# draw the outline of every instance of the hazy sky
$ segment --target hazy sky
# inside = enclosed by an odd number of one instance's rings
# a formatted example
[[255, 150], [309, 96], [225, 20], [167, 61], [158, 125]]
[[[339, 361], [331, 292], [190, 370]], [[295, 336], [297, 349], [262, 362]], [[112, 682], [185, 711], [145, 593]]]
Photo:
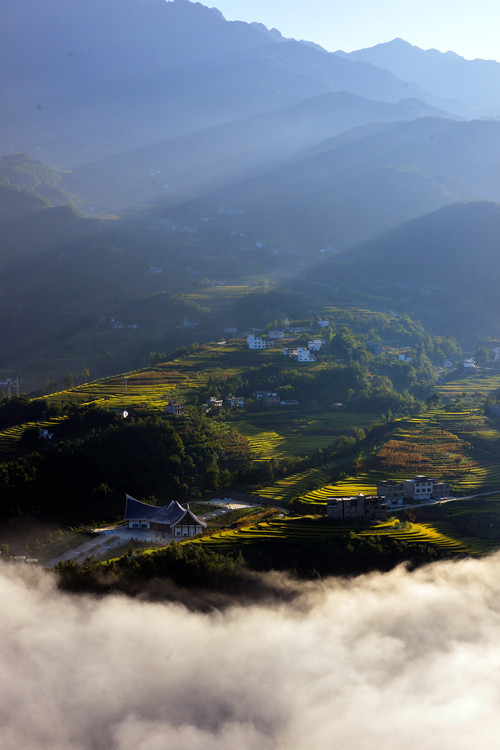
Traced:
[[278, 28], [284, 35], [313, 41], [332, 51], [339, 49], [350, 51], [401, 37], [413, 44], [426, 49], [433, 47], [443, 51], [452, 50], [468, 58], [481, 57], [491, 59], [500, 59], [500, 43], [498, 33], [500, 18], [500, 4], [495, 0], [439, 0], [423, 0], [408, 2], [397, 0], [380, 0], [376, 3], [371, 0], [321, 0], [220, 0], [213, 2], [204, 0], [203, 4], [218, 8], [228, 20], [260, 21], [269, 27]]

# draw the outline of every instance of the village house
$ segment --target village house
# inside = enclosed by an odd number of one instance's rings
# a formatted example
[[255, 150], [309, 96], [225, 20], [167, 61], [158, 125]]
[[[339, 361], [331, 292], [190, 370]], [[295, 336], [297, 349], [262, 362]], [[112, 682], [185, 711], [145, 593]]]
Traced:
[[215, 396], [211, 396], [207, 399], [206, 403], [206, 407], [209, 408], [221, 408], [223, 404], [223, 400], [219, 399]]
[[51, 432], [46, 428], [40, 430], [38, 435], [39, 439], [49, 440], [49, 441], [53, 439], [55, 433]]
[[176, 501], [172, 501], [169, 505], [161, 507], [151, 505], [137, 500], [126, 494], [126, 504], [124, 518], [129, 529], [138, 529], [153, 530], [171, 534], [175, 537], [190, 537], [202, 533], [207, 524], [191, 512], [188, 505], [186, 509]]
[[256, 336], [253, 334], [249, 334], [247, 337], [247, 344], [250, 349], [255, 350], [259, 350], [266, 349], [268, 345], [268, 342], [260, 336]]
[[315, 339], [308, 341], [308, 348], [310, 351], [314, 351], [319, 352], [321, 349], [325, 344], [325, 340], [323, 339]]
[[398, 505], [402, 505], [406, 502], [414, 503], [419, 501], [438, 500], [450, 496], [450, 484], [446, 482], [440, 482], [423, 475], [417, 475], [413, 478], [400, 482], [393, 480], [388, 480], [382, 481], [377, 484], [377, 494], [385, 496], [388, 505], [393, 507]]
[[244, 407], [245, 405], [245, 401], [244, 397], [240, 396], [229, 396], [225, 398], [226, 405], [230, 408]]
[[301, 347], [297, 347], [297, 361], [302, 362], [315, 362], [316, 359], [309, 349], [307, 349]]
[[388, 505], [391, 506], [403, 505], [405, 499], [403, 482], [399, 482], [395, 480], [385, 480], [377, 483], [377, 494], [385, 497]]
[[279, 339], [284, 338], [284, 329], [272, 329], [268, 331], [268, 337], [271, 339]]
[[309, 348], [306, 349], [302, 347], [294, 348], [290, 348], [286, 347], [282, 349], [283, 355], [291, 359], [294, 359], [300, 362], [315, 362], [316, 360], [315, 356], [311, 352]]
[[325, 318], [326, 319], [320, 319], [319, 322], [319, 326], [324, 328], [329, 327], [330, 323], [329, 319]]
[[464, 370], [472, 370], [476, 368], [476, 366], [475, 362], [473, 358], [466, 358], [463, 360], [463, 364]]
[[267, 407], [278, 406], [280, 405], [281, 400], [277, 392], [272, 394], [266, 395], [262, 397], [262, 404]]
[[365, 495], [361, 493], [353, 497], [327, 497], [327, 518], [331, 520], [385, 520], [387, 513], [387, 505], [384, 497], [377, 495]]
[[176, 402], [171, 402], [166, 405], [165, 409], [166, 413], [178, 416], [182, 416], [184, 413], [184, 404]]

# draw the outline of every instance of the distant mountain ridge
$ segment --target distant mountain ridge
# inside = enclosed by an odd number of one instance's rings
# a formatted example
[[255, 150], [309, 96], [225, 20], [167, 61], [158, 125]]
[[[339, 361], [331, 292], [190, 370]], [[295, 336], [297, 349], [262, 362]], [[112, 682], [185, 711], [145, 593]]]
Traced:
[[468, 60], [451, 51], [443, 53], [435, 49], [424, 50], [412, 45], [400, 38], [388, 42], [347, 53], [336, 51], [347, 59], [365, 62], [379, 66], [406, 80], [447, 99], [460, 101], [473, 112], [487, 114], [500, 114], [500, 62], [480, 59]]
[[138, 0], [89, 0], [84, 3], [74, 0], [5, 0], [0, 6], [0, 102], [4, 115], [0, 130], [2, 153], [26, 152], [56, 166], [68, 166], [255, 114], [270, 112], [329, 91], [349, 91], [359, 96], [396, 103], [403, 98], [421, 99], [443, 109], [443, 101], [381, 68], [326, 52], [315, 45], [285, 39], [277, 32], [255, 24], [226, 21], [217, 10], [183, 0], [142, 2]]

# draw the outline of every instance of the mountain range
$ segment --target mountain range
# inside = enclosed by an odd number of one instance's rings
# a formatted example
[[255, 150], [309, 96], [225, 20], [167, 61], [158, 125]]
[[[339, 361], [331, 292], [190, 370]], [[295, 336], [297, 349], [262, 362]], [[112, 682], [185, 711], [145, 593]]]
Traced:
[[[176, 335], [177, 318], [163, 334], [156, 318], [149, 328], [150, 294], [195, 295], [203, 283], [221, 280], [234, 285], [305, 283], [330, 279], [330, 288], [357, 288], [369, 299], [371, 282], [381, 305], [416, 305], [418, 301], [406, 288], [405, 276], [435, 263], [429, 252], [461, 225], [461, 259], [443, 293], [426, 297], [426, 322], [451, 333], [499, 334], [495, 296], [470, 294], [466, 281], [476, 277], [475, 259], [481, 257], [480, 287], [499, 272], [495, 249], [500, 160], [500, 65], [496, 61], [466, 60], [457, 54], [418, 49], [399, 39], [364, 50], [331, 53], [311, 43], [288, 39], [258, 23], [227, 22], [218, 10], [184, 0], [87, 0], [4, 0], [0, 7], [0, 107], [0, 222], [2, 230], [0, 310], [13, 322], [0, 340], [5, 372], [40, 365], [51, 339], [40, 332], [55, 325], [58, 344], [50, 347], [52, 363], [61, 358], [75, 367], [99, 361], [99, 372], [108, 372], [122, 344], [95, 321], [123, 315], [128, 307], [143, 324], [130, 356], [141, 358], [156, 346], [168, 347], [187, 333]], [[478, 315], [445, 314], [454, 308], [454, 296], [470, 300]], [[440, 277], [452, 251], [449, 244], [438, 265]], [[190, 309], [187, 296], [174, 304], [179, 313]], [[487, 251], [478, 254], [473, 243], [479, 237]], [[238, 315], [229, 303], [226, 315]]]

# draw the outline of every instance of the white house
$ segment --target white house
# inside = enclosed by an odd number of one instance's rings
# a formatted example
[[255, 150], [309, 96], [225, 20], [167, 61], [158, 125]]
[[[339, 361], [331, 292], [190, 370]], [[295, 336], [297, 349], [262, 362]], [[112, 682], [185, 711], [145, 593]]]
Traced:
[[182, 416], [184, 413], [184, 405], [181, 403], [175, 402], [171, 402], [166, 405], [165, 409], [166, 413], [171, 414], [178, 416]]
[[231, 408], [240, 407], [244, 407], [245, 405], [245, 401], [244, 397], [240, 396], [228, 396], [225, 400], [227, 405]]
[[314, 339], [309, 341], [308, 342], [308, 349], [311, 351], [316, 351], [316, 352], [320, 351], [323, 346], [324, 346], [325, 342], [323, 339]]
[[464, 369], [475, 369], [476, 366], [473, 358], [467, 358], [463, 360], [463, 365]]
[[297, 347], [297, 360], [300, 362], [315, 362], [316, 359], [309, 349], [301, 348], [303, 347]]
[[322, 327], [329, 327], [330, 323], [329, 319], [320, 319], [319, 322], [319, 326]]
[[214, 396], [210, 396], [207, 400], [206, 402], [206, 406], [210, 408], [214, 407], [219, 408], [221, 408], [223, 404], [223, 400], [222, 399], [218, 399]]
[[266, 349], [268, 342], [260, 336], [256, 336], [253, 334], [249, 334], [247, 337], [247, 344], [249, 348], [254, 350], [261, 349]]

